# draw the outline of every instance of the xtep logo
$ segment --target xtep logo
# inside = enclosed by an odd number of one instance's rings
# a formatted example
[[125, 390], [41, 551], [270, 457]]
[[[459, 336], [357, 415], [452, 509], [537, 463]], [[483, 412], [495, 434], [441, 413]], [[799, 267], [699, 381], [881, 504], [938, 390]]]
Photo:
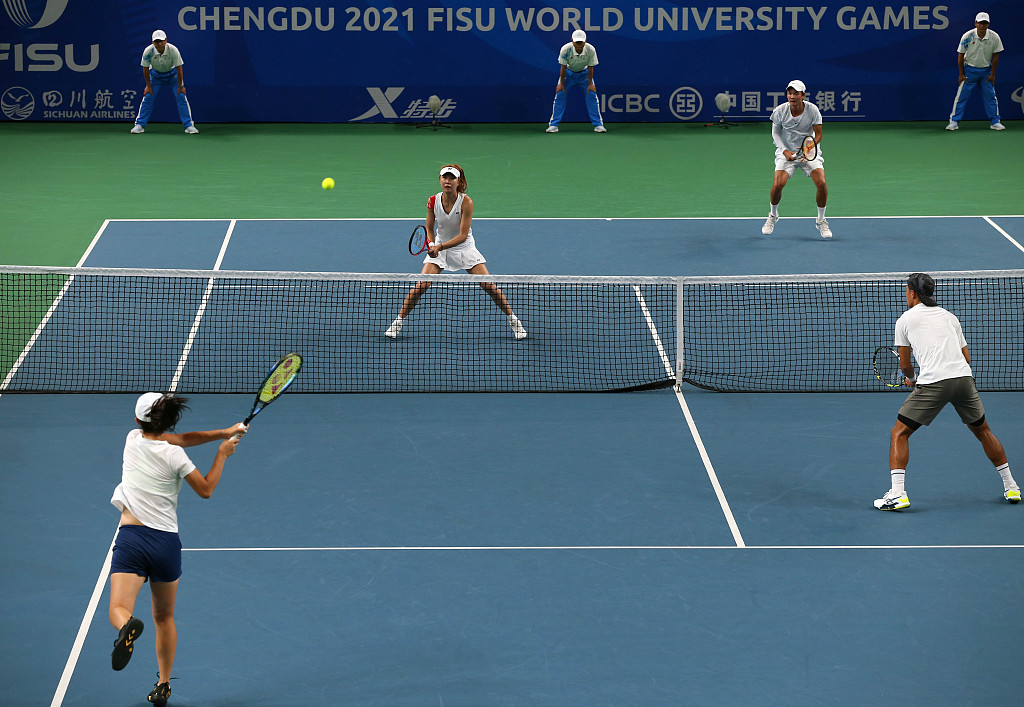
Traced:
[[3, 6], [9, 18], [17, 25], [24, 28], [33, 29], [46, 27], [57, 21], [62, 15], [68, 4], [69, 0], [43, 0], [41, 13], [39, 10], [40, 2], [31, 0], [2, 0]]
[[373, 99], [375, 106], [361, 115], [350, 120], [350, 122], [362, 120], [375, 116], [379, 114], [383, 117], [393, 119], [398, 117], [391, 104], [406, 89], [403, 87], [391, 87], [387, 88], [382, 92], [380, 88], [374, 87], [365, 88]]

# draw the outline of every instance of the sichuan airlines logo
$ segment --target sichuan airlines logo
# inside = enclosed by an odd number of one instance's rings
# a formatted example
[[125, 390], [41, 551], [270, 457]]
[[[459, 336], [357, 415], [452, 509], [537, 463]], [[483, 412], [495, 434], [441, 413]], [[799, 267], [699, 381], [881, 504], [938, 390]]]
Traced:
[[2, 0], [3, 7], [11, 21], [17, 26], [28, 29], [36, 29], [46, 27], [57, 21], [62, 15], [68, 4], [69, 0]]

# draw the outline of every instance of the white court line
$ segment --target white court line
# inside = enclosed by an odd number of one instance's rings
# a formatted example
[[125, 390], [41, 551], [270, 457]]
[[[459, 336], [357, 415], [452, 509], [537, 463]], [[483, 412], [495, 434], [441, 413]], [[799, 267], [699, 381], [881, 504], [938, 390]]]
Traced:
[[[44, 328], [46, 327], [76, 276], [72, 275], [68, 279], [57, 295], [41, 321], [34, 331], [17, 359], [8, 373], [0, 384], [0, 397], [9, 386], [11, 381], [36, 343]], [[109, 219], [104, 221], [78, 262], [76, 267], [82, 267], [101, 237], [110, 221]]]
[[776, 546], [738, 545], [576, 545], [554, 546], [333, 546], [311, 547], [233, 547], [211, 548], [183, 548], [182, 552], [366, 552], [443, 551], [541, 551], [564, 550], [578, 551], [585, 550], [665, 550], [671, 551], [684, 550], [905, 550], [928, 549], [1024, 549], [1024, 545], [1017, 544], [997, 545], [972, 544], [968, 545], [782, 545]]
[[[675, 394], [688, 425], [689, 429], [732, 535], [738, 547], [744, 547], [745, 544], [708, 454], [681, 390], [676, 385]], [[638, 286], [634, 285], [633, 289], [638, 300], [668, 376], [672, 378], [675, 374], [672, 364], [667, 355], [644, 298]]]
[[115, 531], [98, 578], [63, 672], [51, 703], [51, 707], [59, 707], [63, 702], [71, 678], [75, 669], [105, 586], [105, 580], [109, 573], [112, 556], [112, 551], [117, 535]]
[[[479, 217], [474, 216], [474, 220], [485, 221], [705, 221], [728, 220], [764, 220], [764, 216], [675, 217]], [[345, 217], [323, 218], [239, 218], [231, 220], [241, 222], [335, 222], [358, 221], [372, 222], [377, 221], [414, 221], [423, 219], [421, 215], [411, 215], [404, 217]], [[845, 220], [864, 219], [983, 219], [988, 217], [976, 215], [950, 214], [948, 215], [872, 215], [828, 216], [832, 218]], [[227, 221], [228, 219], [173, 218], [169, 219], [109, 219], [109, 221], [126, 223], [141, 222], [198, 222]], [[995, 218], [1022, 218], [1023, 214], [1004, 214], [991, 216]], [[815, 219], [815, 216], [797, 217], [787, 217], [787, 219]]]
[[1024, 252], [1024, 246], [1013, 238], [1003, 229], [992, 220], [992, 217], [987, 216], [983, 218], [988, 223], [1018, 249]]
[[[183, 350], [169, 386], [169, 392], [175, 392], [195, 341], [201, 322], [206, 310], [210, 296], [215, 284], [215, 279], [211, 277], [208, 282], [195, 317]], [[213, 268], [214, 271], [219, 270], [236, 224], [236, 220], [231, 220]]]

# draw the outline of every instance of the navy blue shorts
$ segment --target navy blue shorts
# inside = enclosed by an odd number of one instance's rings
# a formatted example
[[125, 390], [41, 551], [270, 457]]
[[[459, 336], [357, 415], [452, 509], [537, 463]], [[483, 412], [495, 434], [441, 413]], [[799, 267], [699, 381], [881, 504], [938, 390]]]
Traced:
[[181, 577], [181, 542], [178, 534], [154, 529], [138, 525], [121, 525], [118, 531], [112, 555], [111, 573], [128, 573], [138, 575], [156, 582], [173, 582]]

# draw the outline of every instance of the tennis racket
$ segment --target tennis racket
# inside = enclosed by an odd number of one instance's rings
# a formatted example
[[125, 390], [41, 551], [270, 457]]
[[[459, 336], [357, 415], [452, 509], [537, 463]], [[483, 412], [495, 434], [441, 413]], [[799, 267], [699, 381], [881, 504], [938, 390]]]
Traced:
[[813, 136], [807, 136], [802, 140], [801, 148], [794, 153], [793, 159], [799, 161], [811, 161], [815, 159], [818, 151], [817, 144]]
[[251, 421], [260, 411], [279, 397], [293, 382], [302, 367], [302, 357], [297, 353], [292, 352], [287, 354], [278, 361], [264, 379], [259, 388], [250, 413], [245, 419], [243, 424], [248, 426]]
[[410, 237], [409, 244], [409, 250], [411, 254], [415, 256], [421, 254], [427, 250], [429, 243], [425, 226], [421, 225], [417, 225], [414, 229]]
[[874, 352], [872, 363], [875, 375], [884, 385], [890, 388], [901, 388], [907, 380], [900, 367], [899, 352], [893, 347], [878, 347]]

